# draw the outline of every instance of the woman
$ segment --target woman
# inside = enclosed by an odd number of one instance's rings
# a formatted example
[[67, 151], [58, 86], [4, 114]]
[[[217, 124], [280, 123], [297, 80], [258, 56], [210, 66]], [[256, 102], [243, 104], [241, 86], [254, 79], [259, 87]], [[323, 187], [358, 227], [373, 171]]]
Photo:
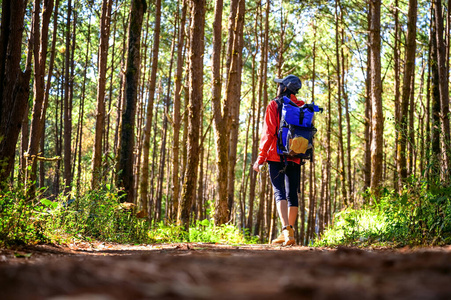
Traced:
[[300, 166], [301, 162], [300, 158], [294, 158], [288, 157], [286, 162], [282, 161], [277, 152], [277, 134], [280, 123], [280, 116], [276, 100], [284, 96], [288, 98], [298, 106], [304, 105], [304, 101], [299, 101], [295, 96], [302, 85], [300, 79], [294, 75], [289, 75], [282, 79], [273, 80], [278, 83], [277, 97], [268, 104], [266, 111], [264, 124], [259, 149], [259, 155], [252, 168], [258, 173], [262, 165], [267, 162], [269, 166], [269, 172], [271, 181], [273, 188], [278, 214], [282, 224], [282, 232], [276, 239], [272, 241], [273, 244], [294, 245], [295, 243], [293, 227], [297, 217], [298, 209], [298, 194], [300, 179]]

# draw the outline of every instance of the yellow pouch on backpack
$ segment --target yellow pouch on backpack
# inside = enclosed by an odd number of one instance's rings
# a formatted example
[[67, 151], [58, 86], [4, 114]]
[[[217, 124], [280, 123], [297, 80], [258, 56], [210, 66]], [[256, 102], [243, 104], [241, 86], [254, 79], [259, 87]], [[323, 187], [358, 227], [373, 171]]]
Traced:
[[308, 147], [308, 139], [305, 138], [301, 136], [299, 136], [289, 140], [289, 143], [290, 155], [303, 154], [305, 153]]

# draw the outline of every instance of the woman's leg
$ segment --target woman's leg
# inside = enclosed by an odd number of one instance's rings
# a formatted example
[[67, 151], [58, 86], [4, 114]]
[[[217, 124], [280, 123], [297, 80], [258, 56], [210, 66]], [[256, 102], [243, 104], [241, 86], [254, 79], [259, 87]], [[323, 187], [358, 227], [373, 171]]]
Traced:
[[288, 221], [289, 225], [294, 226], [297, 218], [298, 210], [298, 196], [300, 180], [300, 165], [296, 164], [292, 162], [289, 162], [286, 171], [285, 181], [286, 191], [288, 203], [287, 202], [288, 210]]
[[276, 203], [276, 205], [277, 209], [279, 217], [280, 217], [282, 225], [282, 227], [286, 227], [286, 226], [290, 225], [289, 219], [290, 220], [288, 212], [288, 207], [287, 200], [281, 200]]
[[270, 178], [272, 185], [274, 193], [274, 199], [275, 197], [277, 211], [283, 227], [289, 225], [288, 206], [285, 185], [285, 177], [284, 170], [285, 164], [280, 162], [272, 162], [268, 162], [269, 168]]

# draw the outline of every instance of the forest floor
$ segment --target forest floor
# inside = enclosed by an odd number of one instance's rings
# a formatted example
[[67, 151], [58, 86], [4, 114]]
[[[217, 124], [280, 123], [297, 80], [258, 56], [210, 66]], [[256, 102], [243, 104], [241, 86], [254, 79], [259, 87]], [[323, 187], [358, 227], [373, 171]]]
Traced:
[[59, 246], [43, 245], [20, 247], [12, 249], [0, 249], [0, 299], [48, 299], [57, 300], [87, 299], [98, 300], [121, 299], [337, 299], [451, 299], [451, 246], [437, 248], [363, 249], [340, 247], [336, 249], [325, 249], [296, 246], [288, 247], [278, 247], [266, 245], [225, 245], [198, 243], [151, 245], [126, 245], [84, 242]]

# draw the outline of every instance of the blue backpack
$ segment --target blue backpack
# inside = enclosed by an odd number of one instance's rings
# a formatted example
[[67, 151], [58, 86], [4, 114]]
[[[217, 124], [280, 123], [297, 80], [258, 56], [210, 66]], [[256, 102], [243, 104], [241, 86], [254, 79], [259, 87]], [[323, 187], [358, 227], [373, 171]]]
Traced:
[[286, 157], [296, 157], [301, 158], [301, 163], [305, 160], [313, 161], [313, 138], [317, 130], [313, 125], [313, 120], [315, 112], [321, 112], [324, 110], [313, 103], [304, 105], [301, 107], [298, 106], [287, 97], [283, 96], [276, 99], [275, 100], [278, 106], [278, 110], [280, 119], [280, 125], [277, 134], [277, 151], [281, 158], [281, 161], [286, 161]]

